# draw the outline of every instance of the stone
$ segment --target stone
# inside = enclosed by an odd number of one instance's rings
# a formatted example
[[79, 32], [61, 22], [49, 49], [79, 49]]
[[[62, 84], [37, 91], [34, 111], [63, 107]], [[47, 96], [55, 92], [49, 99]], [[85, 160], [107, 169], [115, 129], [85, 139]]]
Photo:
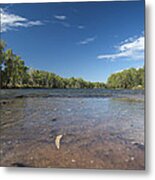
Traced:
[[35, 159], [31, 156], [30, 159], [31, 160]]
[[74, 163], [77, 161], [73, 159], [71, 160], [73, 164]]
[[57, 118], [53, 118], [52, 120], [53, 122], [57, 121]]
[[91, 160], [90, 163], [93, 164], [94, 162], [95, 161]]

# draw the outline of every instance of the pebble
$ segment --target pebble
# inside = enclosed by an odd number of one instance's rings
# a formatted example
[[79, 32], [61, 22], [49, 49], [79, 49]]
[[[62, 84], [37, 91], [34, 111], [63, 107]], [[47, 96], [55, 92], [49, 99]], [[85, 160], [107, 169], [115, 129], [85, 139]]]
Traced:
[[129, 158], [128, 160], [126, 157], [125, 162], [129, 162]]
[[30, 160], [33, 160], [35, 158], [31, 157], [30, 156]]
[[5, 104], [6, 104], [6, 101], [3, 101], [0, 103]]
[[53, 118], [52, 120], [53, 122], [57, 121], [57, 118]]
[[132, 161], [136, 159], [133, 157], [130, 158]]
[[53, 135], [51, 134], [48, 136], [51, 138], [53, 138]]
[[109, 152], [107, 150], [104, 154], [105, 156], [109, 156]]
[[16, 140], [15, 143], [18, 144], [19, 142], [20, 141]]
[[129, 160], [130, 159], [125, 159], [125, 162], [128, 162]]
[[128, 151], [130, 151], [130, 149], [128, 148], [125, 149]]
[[10, 144], [13, 142], [9, 141], [6, 143]]
[[48, 130], [45, 128], [44, 127], [43, 132], [46, 132]]
[[72, 161], [71, 159], [72, 163], [76, 162], [76, 160], [72, 159]]
[[131, 144], [135, 145], [137, 143], [134, 141], [132, 141]]
[[5, 114], [11, 114], [11, 111], [6, 111]]

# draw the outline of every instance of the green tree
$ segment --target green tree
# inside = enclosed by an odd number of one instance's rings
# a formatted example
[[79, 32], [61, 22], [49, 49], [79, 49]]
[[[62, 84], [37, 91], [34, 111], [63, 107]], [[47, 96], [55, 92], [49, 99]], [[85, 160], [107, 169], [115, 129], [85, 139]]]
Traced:
[[6, 46], [5, 42], [1, 40], [0, 41], [0, 90], [2, 87], [3, 81], [2, 76], [3, 70], [2, 70], [4, 62], [5, 54], [4, 50]]

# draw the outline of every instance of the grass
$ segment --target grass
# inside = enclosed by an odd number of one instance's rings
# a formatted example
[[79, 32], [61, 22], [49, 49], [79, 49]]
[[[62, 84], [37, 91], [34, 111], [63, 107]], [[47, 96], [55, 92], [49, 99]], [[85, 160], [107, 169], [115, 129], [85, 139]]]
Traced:
[[144, 99], [140, 99], [132, 98], [112, 98], [112, 100], [124, 101], [129, 102], [144, 102]]

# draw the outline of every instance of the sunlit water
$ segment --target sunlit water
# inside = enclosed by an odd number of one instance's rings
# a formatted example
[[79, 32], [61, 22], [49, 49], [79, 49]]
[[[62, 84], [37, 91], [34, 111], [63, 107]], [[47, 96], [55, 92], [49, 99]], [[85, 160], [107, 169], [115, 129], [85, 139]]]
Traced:
[[[144, 91], [135, 91], [129, 90], [125, 91], [115, 90], [116, 91], [108, 90], [44, 90], [5, 90], [1, 91], [1, 103], [0, 107], [1, 127], [1, 141], [2, 147], [1, 149], [2, 165], [10, 166], [16, 163], [20, 163], [35, 167], [73, 167], [96, 168], [119, 168], [132, 169], [132, 167], [138, 169], [144, 168]], [[64, 153], [66, 153], [66, 160], [62, 160], [62, 164], [54, 157], [58, 150], [55, 147], [54, 141], [56, 136], [61, 134], [63, 135], [60, 153], [64, 158]], [[141, 158], [139, 163], [133, 165], [132, 158]], [[81, 156], [85, 154], [86, 161], [81, 161]], [[119, 150], [121, 152], [116, 154], [115, 150], [116, 146]], [[74, 163], [76, 157], [77, 164]], [[109, 159], [106, 159], [108, 153]], [[119, 160], [121, 156], [123, 160]]]

